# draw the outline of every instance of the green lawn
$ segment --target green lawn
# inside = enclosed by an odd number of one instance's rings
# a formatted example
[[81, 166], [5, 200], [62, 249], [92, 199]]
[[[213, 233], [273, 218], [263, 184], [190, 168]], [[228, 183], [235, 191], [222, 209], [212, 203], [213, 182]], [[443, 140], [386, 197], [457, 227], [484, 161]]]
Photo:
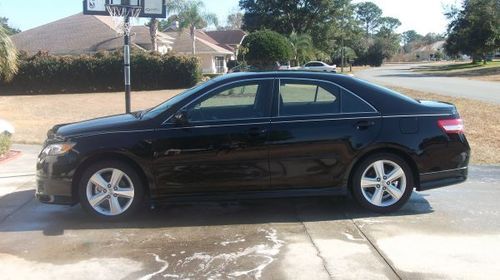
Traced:
[[450, 63], [446, 64], [444, 63], [424, 65], [425, 66], [419, 66], [413, 69], [413, 71], [421, 73], [425, 75], [437, 76], [454, 77], [460, 77], [478, 80], [491, 81], [500, 81], [500, 61], [493, 61], [486, 64], [480, 63]]
[[473, 71], [485, 69], [496, 69], [496, 68], [500, 69], [500, 61], [494, 61], [486, 63], [486, 65], [481, 62], [479, 63], [454, 63], [443, 65], [432, 65], [420, 68], [420, 71], [425, 72], [430, 72], [434, 73], [439, 72], [445, 73], [446, 72], [452, 72]]

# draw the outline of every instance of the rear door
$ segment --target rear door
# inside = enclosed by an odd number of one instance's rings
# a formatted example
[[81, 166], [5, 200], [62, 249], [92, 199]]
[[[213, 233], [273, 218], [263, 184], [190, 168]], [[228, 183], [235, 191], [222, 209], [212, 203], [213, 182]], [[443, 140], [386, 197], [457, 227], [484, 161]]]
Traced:
[[313, 80], [287, 79], [281, 79], [277, 84], [269, 139], [270, 145], [270, 159], [271, 185], [273, 189], [294, 188], [314, 188], [329, 187], [340, 185], [342, 181], [342, 176], [358, 151], [370, 144], [375, 138], [380, 130], [381, 124], [380, 114], [370, 105], [352, 93], [330, 82]]

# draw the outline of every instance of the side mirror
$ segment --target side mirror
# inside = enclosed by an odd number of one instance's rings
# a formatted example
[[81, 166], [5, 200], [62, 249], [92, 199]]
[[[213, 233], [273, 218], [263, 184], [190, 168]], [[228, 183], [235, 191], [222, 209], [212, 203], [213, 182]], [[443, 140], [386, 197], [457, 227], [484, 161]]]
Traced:
[[183, 110], [176, 113], [173, 118], [175, 124], [183, 126], [190, 124], [189, 123], [188, 115], [187, 111]]

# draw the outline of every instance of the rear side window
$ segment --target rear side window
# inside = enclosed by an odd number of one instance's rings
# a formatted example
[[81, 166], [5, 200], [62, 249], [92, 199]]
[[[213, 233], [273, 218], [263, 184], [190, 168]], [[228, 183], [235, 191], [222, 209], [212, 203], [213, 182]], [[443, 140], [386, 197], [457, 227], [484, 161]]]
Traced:
[[344, 90], [342, 90], [342, 112], [345, 113], [356, 113], [375, 112], [375, 110], [368, 104], [352, 93], [348, 91]]
[[282, 80], [280, 86], [280, 98], [279, 115], [282, 116], [308, 115], [340, 113], [340, 89], [321, 83], [317, 83], [299, 82]]

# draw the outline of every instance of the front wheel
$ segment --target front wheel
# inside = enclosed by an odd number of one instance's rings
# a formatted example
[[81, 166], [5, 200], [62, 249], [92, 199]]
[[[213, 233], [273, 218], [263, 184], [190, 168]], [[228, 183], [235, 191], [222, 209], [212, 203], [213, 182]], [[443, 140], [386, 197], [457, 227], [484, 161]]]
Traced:
[[144, 195], [144, 190], [139, 176], [137, 172], [127, 164], [117, 161], [105, 161], [91, 165], [82, 175], [79, 186], [79, 196], [82, 207], [91, 214], [100, 218], [111, 220], [118, 219], [129, 216], [135, 212], [142, 203]]
[[378, 154], [367, 158], [359, 165], [355, 171], [351, 184], [352, 192], [357, 202], [363, 207], [371, 211], [382, 213], [387, 213], [395, 211], [401, 208], [408, 200], [414, 188], [414, 181], [411, 169], [403, 159], [393, 154]]

